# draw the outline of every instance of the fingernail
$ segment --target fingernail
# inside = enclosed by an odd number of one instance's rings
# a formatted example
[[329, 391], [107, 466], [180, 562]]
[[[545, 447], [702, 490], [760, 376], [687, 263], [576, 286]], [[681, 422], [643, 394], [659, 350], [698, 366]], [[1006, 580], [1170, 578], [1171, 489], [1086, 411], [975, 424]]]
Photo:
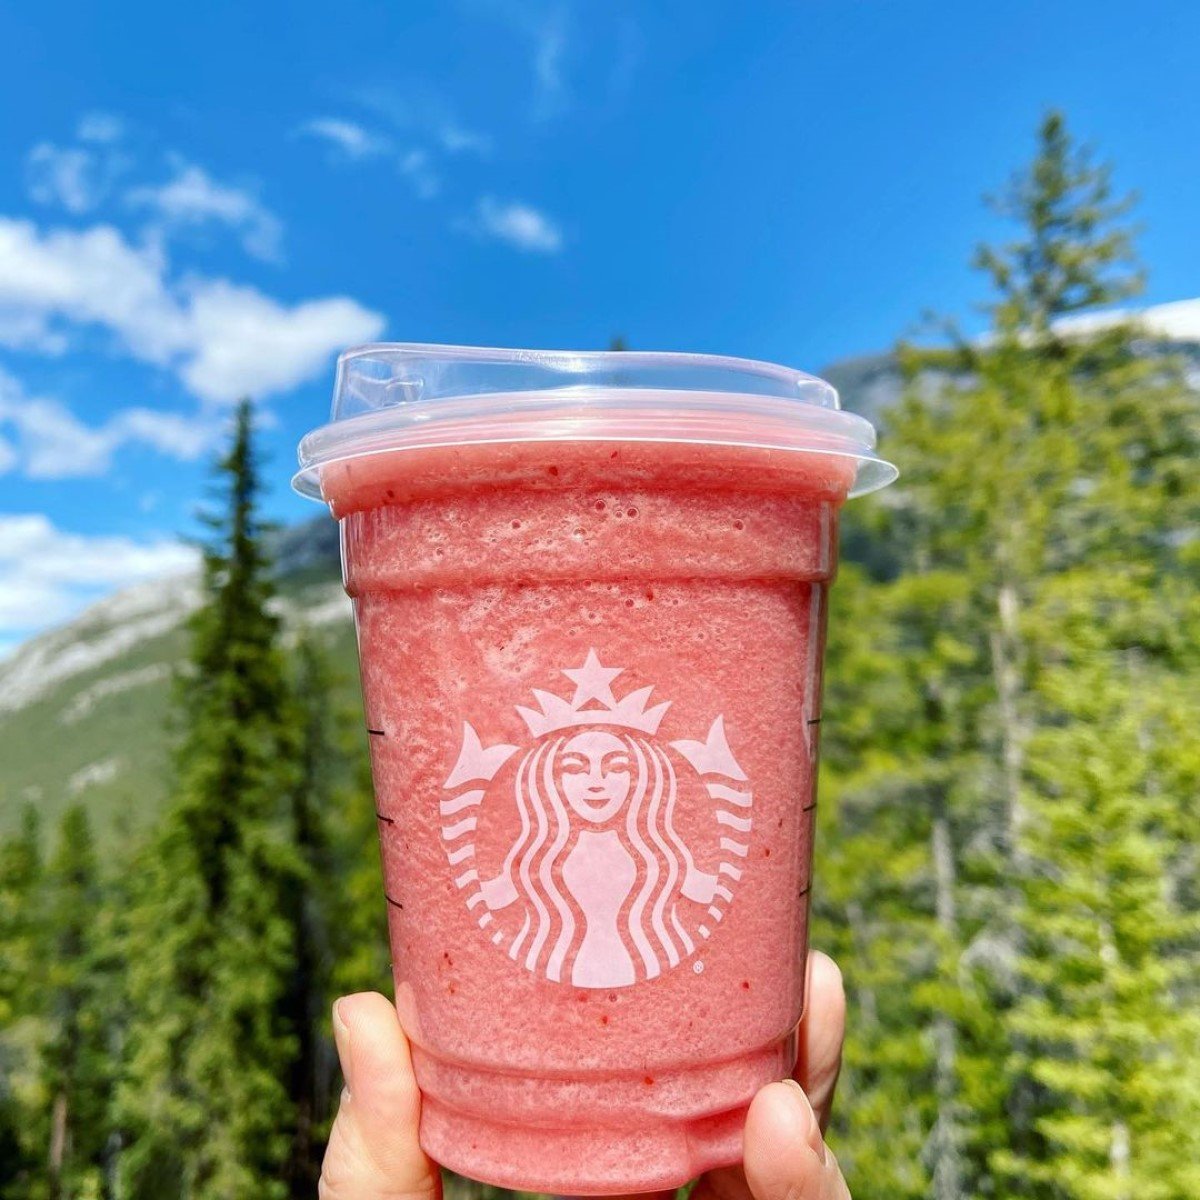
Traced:
[[349, 1100], [350, 1096], [349, 1080], [350, 1070], [350, 1055], [349, 1051], [350, 1029], [342, 1014], [341, 1009], [344, 1000], [340, 999], [334, 1002], [332, 1010], [332, 1023], [336, 1046], [345, 1082], [341, 1099], [343, 1103]]
[[345, 998], [335, 1001], [332, 1012], [332, 1020], [335, 1036], [339, 1039], [344, 1039], [348, 1041], [349, 1035], [349, 1027], [342, 1015], [342, 1006]]
[[804, 1127], [804, 1136], [807, 1143], [824, 1166], [827, 1159], [827, 1151], [817, 1118], [809, 1100], [801, 1085], [796, 1080], [788, 1078], [782, 1082], [796, 1093], [796, 1106], [799, 1111], [798, 1118]]

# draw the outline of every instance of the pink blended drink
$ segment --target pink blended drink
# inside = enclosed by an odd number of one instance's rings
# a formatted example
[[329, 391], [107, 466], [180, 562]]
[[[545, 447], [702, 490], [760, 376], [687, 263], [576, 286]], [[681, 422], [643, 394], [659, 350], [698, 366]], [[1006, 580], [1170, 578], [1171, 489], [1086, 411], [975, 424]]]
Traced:
[[379, 345], [342, 356], [332, 423], [305, 439], [298, 487], [327, 501], [341, 523], [346, 584], [355, 606], [384, 864], [398, 1006], [423, 1092], [422, 1144], [437, 1161], [472, 1178], [515, 1189], [596, 1195], [676, 1187], [706, 1169], [739, 1160], [745, 1109], [760, 1086], [791, 1073], [802, 1012], [826, 599], [835, 568], [837, 512], [848, 495], [884, 485], [895, 473], [874, 456], [870, 424], [838, 410], [835, 392], [817, 379], [767, 364], [686, 355], [576, 354]]

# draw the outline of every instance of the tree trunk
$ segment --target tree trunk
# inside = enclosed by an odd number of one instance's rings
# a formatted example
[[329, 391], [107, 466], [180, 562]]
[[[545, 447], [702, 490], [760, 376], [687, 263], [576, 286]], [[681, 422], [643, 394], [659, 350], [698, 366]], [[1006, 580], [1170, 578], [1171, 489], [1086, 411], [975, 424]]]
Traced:
[[1021, 641], [1019, 631], [1020, 605], [1016, 589], [1010, 580], [999, 586], [997, 598], [998, 626], [991, 632], [990, 645], [1000, 721], [1001, 767], [1007, 823], [1006, 848], [1010, 866], [1016, 870], [1024, 865], [1026, 856], [1023, 844], [1026, 816], [1021, 796], [1021, 784], [1026, 736], [1019, 700], [1021, 687], [1020, 676]]
[[[856, 901], [850, 901], [846, 910], [850, 928], [851, 939], [855, 955], [865, 962], [869, 961], [869, 949], [867, 936], [865, 930], [865, 918], [861, 905]], [[876, 1029], [879, 1023], [876, 996], [873, 989], [859, 984], [855, 989], [855, 995], [858, 1001], [859, 1017], [863, 1029]]]
[[103, 1187], [102, 1194], [103, 1200], [114, 1200], [118, 1195], [118, 1185], [120, 1166], [120, 1157], [123, 1146], [121, 1134], [114, 1129], [107, 1139], [104, 1151], [103, 1176]]
[[52, 1108], [50, 1142], [48, 1159], [49, 1193], [50, 1200], [58, 1200], [62, 1195], [62, 1175], [68, 1148], [68, 1101], [64, 1090], [56, 1093]]
[[1110, 1160], [1114, 1176], [1117, 1182], [1113, 1200], [1132, 1200], [1133, 1194], [1131, 1187], [1131, 1150], [1129, 1129], [1123, 1120], [1118, 1119], [1113, 1123], [1110, 1138]]
[[[1131, 1175], [1131, 1141], [1129, 1127], [1119, 1113], [1114, 1115], [1110, 1127], [1109, 1160], [1115, 1183], [1112, 1195], [1115, 1200], [1132, 1200]], [[1116, 1017], [1116, 1005], [1115, 990], [1112, 983], [1112, 976], [1121, 959], [1110, 921], [1105, 916], [1099, 920], [1099, 956], [1102, 966], [1103, 993], [1105, 1006], [1111, 1010], [1101, 1016], [1101, 1022], [1107, 1024]]]
[[[1015, 583], [1003, 573], [997, 596], [997, 626], [991, 631], [990, 644], [1000, 726], [1000, 764], [1006, 819], [1003, 841], [1005, 876], [999, 889], [1006, 909], [999, 921], [1015, 959], [1021, 958], [1024, 938], [1016, 919], [1021, 905], [1021, 880], [1028, 875], [1030, 866], [1026, 838], [1027, 818], [1021, 792], [1027, 732], [1020, 705], [1022, 648], [1019, 629], [1020, 603]], [[1018, 1155], [1025, 1155], [1033, 1134], [1035, 1091], [1031, 1078], [1019, 1073], [1013, 1080], [1007, 1099], [1009, 1145]], [[1022, 1057], [1026, 1041], [1020, 1034], [1010, 1033], [1012, 1047]]]
[[[940, 1011], [934, 1018], [933, 1033], [935, 1052], [935, 1090], [938, 1106], [938, 1114], [930, 1139], [933, 1183], [932, 1200], [960, 1200], [963, 1194], [960, 1134], [957, 1116], [957, 1032], [953, 1018]], [[945, 946], [956, 946], [958, 942], [956, 896], [957, 879], [949, 823], [944, 810], [944, 801], [939, 797], [931, 831], [931, 848], [935, 875], [937, 924]]]

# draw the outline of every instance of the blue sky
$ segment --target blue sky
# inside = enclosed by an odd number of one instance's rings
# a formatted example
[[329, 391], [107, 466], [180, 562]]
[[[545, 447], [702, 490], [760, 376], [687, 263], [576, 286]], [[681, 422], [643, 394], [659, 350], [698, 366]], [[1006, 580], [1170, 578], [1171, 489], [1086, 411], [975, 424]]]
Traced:
[[0, 652], [112, 588], [181, 565], [213, 447], [236, 396], [253, 394], [263, 414], [271, 515], [290, 522], [315, 511], [287, 492], [296, 438], [325, 417], [336, 349], [366, 339], [599, 348], [618, 332], [639, 348], [702, 350], [770, 359], [814, 370], [842, 356], [886, 347], [931, 309], [967, 317], [982, 288], [966, 266], [975, 242], [1002, 232], [979, 201], [1029, 155], [1033, 128], [1046, 105], [1063, 106], [1074, 129], [1116, 163], [1118, 185], [1138, 190], [1153, 304], [1200, 296], [1200, 171], [1198, 167], [1200, 7], [1190, 3], [961, 2], [585, 3], [581, 0], [441, 0], [437, 3], [90, 4], [47, 0], [0, 8], [0, 83], [0, 529]]

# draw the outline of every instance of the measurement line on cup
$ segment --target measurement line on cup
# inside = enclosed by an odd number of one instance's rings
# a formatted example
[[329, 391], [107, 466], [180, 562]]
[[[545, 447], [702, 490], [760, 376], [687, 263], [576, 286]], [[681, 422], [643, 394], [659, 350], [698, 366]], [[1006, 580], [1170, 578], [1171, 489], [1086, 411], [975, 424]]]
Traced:
[[385, 893], [385, 897], [388, 904], [400, 910], [404, 910], [404, 905], [390, 896], [389, 894]]
[[372, 736], [385, 737], [387, 736], [386, 732], [382, 729], [371, 728], [367, 728], [367, 733]]
[[387, 816], [377, 810], [376, 813], [377, 819], [388, 824], [395, 824], [395, 819]]
[[811, 883], [807, 885], [797, 893], [797, 898], [801, 898], [806, 895], [811, 891]]
[[818, 807], [817, 802], [814, 802], [808, 805], [802, 807], [801, 812], [807, 813], [813, 811]]
[[817, 718], [806, 719], [806, 724], [810, 726], [821, 725], [823, 717], [817, 717]]

